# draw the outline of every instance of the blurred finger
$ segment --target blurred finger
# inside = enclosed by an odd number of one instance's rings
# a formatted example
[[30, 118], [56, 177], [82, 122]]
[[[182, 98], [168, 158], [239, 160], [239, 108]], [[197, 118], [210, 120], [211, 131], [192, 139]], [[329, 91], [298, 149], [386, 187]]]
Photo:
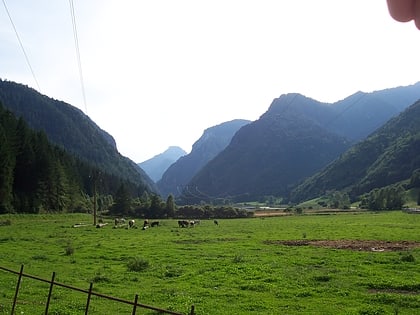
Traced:
[[414, 0], [387, 0], [388, 7], [390, 15], [396, 20], [402, 22], [406, 22], [415, 19], [414, 12], [416, 6], [416, 1]]

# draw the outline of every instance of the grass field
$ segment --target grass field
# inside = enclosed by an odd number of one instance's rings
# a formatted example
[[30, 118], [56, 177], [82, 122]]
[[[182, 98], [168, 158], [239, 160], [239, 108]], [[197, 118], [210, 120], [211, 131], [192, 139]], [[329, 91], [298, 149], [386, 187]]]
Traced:
[[[420, 314], [420, 215], [398, 212], [366, 213], [355, 214], [309, 215], [220, 220], [218, 227], [212, 221], [202, 220], [200, 225], [192, 228], [179, 228], [176, 220], [162, 220], [161, 226], [148, 229], [113, 229], [113, 221], [109, 220], [109, 225], [99, 229], [90, 224], [92, 220], [88, 215], [0, 215], [0, 266], [18, 271], [23, 263], [25, 273], [48, 279], [56, 271], [56, 281], [85, 289], [93, 282], [93, 291], [130, 300], [137, 294], [142, 303], [187, 314], [194, 303], [197, 314], [384, 314]], [[24, 277], [15, 314], [44, 314], [49, 285]], [[54, 289], [49, 314], [83, 314], [87, 295], [58, 287]], [[17, 276], [0, 270], [0, 314], [10, 314]], [[131, 314], [132, 306], [93, 297], [89, 314]], [[361, 245], [340, 249], [339, 244], [368, 244], [364, 249]], [[155, 314], [149, 310], [139, 310], [136, 314]], [[75, 223], [89, 223], [85, 227], [73, 228]], [[329, 242], [313, 242], [320, 239]], [[363, 241], [378, 241], [371, 244]]]

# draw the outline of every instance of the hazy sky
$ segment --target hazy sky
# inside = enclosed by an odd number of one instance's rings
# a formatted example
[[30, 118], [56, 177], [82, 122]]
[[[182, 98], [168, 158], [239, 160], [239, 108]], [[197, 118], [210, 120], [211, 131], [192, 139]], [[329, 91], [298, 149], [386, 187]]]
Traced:
[[[177, 145], [189, 152], [193, 143], [201, 136], [204, 129], [237, 118], [255, 120], [267, 110], [272, 100], [284, 93], [297, 92], [321, 101], [334, 102], [360, 90], [366, 92], [420, 82], [420, 33], [412, 23], [398, 23], [389, 16], [385, 0], [195, 0], [112, 0], [74, 0], [74, 5], [87, 103], [85, 108], [81, 91], [69, 2], [65, 0], [5, 0], [38, 82], [40, 92], [78, 107], [115, 138], [119, 151], [136, 162], [140, 162], [162, 152], [170, 145]], [[0, 77], [38, 88], [30, 71], [2, 2], [0, 8]]]

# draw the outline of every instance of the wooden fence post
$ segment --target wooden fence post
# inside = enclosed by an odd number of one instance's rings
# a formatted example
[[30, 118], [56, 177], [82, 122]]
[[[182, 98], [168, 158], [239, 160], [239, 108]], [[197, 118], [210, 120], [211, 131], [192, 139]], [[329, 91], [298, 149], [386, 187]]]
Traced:
[[89, 314], [88, 313], [88, 311], [90, 303], [91, 296], [93, 285], [92, 281], [90, 284], [87, 300], [85, 311], [85, 315]]
[[138, 294], [136, 294], [135, 297], [133, 308], [132, 315], [135, 315], [136, 314], [136, 310], [138, 301]]
[[11, 315], [14, 315], [16, 303], [20, 286], [21, 280], [22, 278], [24, 265], [22, 263], [21, 268], [19, 274], [19, 275], [15, 292], [15, 295], [13, 300], [13, 304], [11, 312]]
[[55, 272], [52, 273], [52, 278], [50, 284], [49, 292], [46, 305], [45, 314], [46, 315], [48, 315], [48, 311], [51, 297], [55, 278]]

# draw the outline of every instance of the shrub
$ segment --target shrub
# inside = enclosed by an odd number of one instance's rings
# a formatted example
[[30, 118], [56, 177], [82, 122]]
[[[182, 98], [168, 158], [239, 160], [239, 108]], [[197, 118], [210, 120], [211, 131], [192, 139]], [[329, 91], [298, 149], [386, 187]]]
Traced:
[[66, 247], [64, 248], [65, 252], [66, 257], [67, 256], [70, 256], [74, 254], [74, 248], [71, 242], [69, 241], [68, 240]]
[[140, 257], [133, 257], [135, 258], [130, 258], [127, 263], [127, 267], [128, 271], [139, 272], [144, 270], [148, 268], [149, 266], [149, 262], [146, 260]]
[[179, 268], [172, 266], [167, 266], [164, 273], [164, 276], [167, 277], [171, 278], [172, 277], [178, 277], [182, 275], [182, 270]]
[[411, 254], [407, 254], [409, 253], [402, 255], [400, 259], [402, 260], [400, 261], [407, 262], [415, 262], [415, 257], [410, 253]]
[[244, 256], [241, 254], [236, 254], [233, 259], [233, 262], [236, 263], [240, 263], [245, 261]]
[[102, 271], [98, 270], [95, 274], [93, 278], [92, 277], [91, 282], [95, 283], [102, 282], [110, 282], [110, 280]]
[[7, 220], [0, 221], [0, 226], [10, 226], [11, 224], [11, 220], [9, 219], [5, 219]]

